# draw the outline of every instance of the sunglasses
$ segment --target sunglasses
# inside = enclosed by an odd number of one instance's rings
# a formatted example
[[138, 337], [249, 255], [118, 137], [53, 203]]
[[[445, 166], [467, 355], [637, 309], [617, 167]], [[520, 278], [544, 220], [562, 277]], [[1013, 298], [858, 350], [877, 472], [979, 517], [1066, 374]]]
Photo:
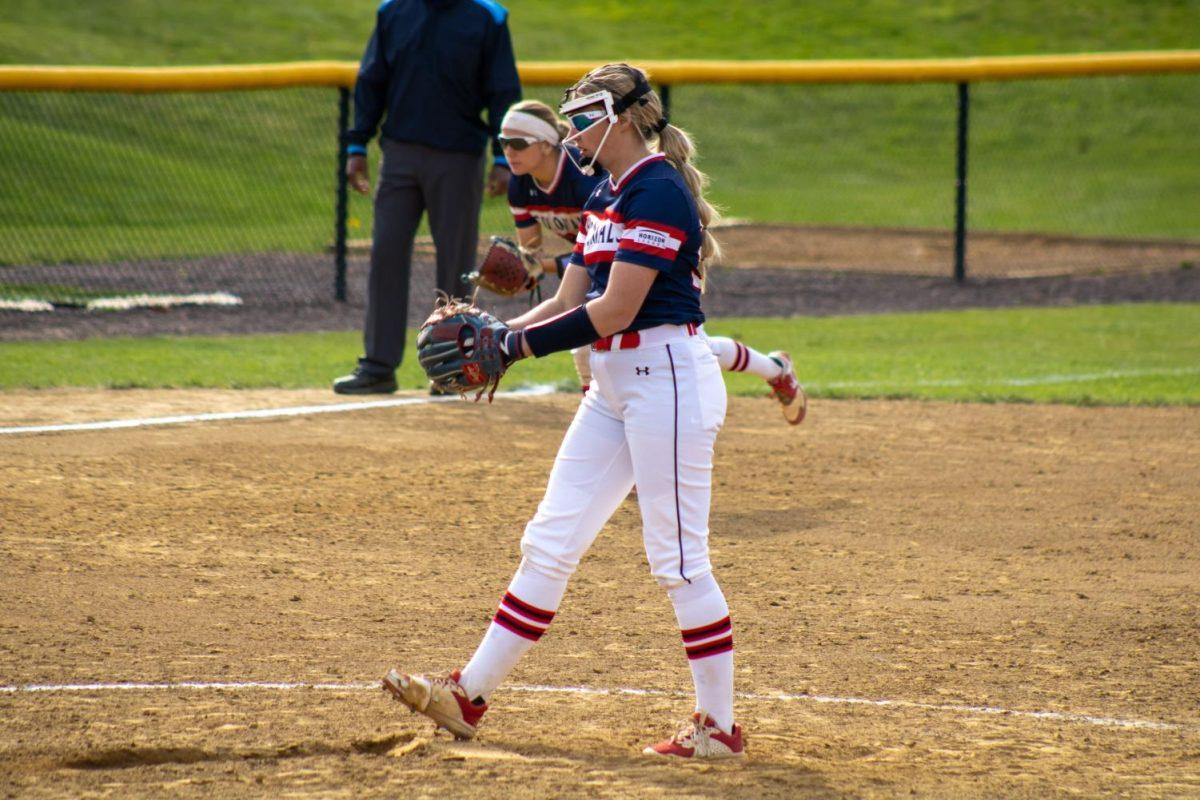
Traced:
[[567, 118], [576, 131], [582, 132], [600, 120], [605, 119], [608, 115], [606, 111], [602, 109], [595, 110], [575, 112]]
[[521, 137], [509, 137], [499, 136], [498, 141], [502, 148], [508, 148], [518, 152], [522, 151], [531, 145], [540, 140], [536, 139]]

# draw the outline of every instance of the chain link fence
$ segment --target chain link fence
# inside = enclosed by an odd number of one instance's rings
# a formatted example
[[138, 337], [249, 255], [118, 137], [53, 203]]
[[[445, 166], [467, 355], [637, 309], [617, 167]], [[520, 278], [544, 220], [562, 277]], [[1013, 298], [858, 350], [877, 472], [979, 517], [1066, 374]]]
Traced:
[[[21, 314], [32, 326], [46, 309], [210, 304], [250, 307], [328, 305], [334, 298], [340, 90], [331, 87], [269, 90], [156, 93], [84, 92], [0, 92], [0, 151], [4, 188], [0, 195], [0, 314]], [[731, 266], [936, 276], [953, 275], [958, 91], [953, 82], [879, 85], [672, 86], [672, 119], [694, 135], [717, 202], [725, 208], [726, 226], [719, 231]], [[968, 277], [1017, 277], [1188, 268], [1200, 259], [1200, 75], [1180, 74], [978, 83], [970, 85], [965, 253]], [[348, 300], [361, 304], [371, 221], [370, 199], [350, 193], [346, 213]], [[480, 227], [484, 235], [512, 230], [505, 200], [486, 201]], [[560, 90], [534, 87], [526, 94], [555, 104]], [[427, 232], [422, 230], [417, 256], [432, 254]]]
[[[679, 87], [673, 91], [673, 119], [694, 135], [716, 199], [736, 224], [722, 232], [737, 266], [775, 266], [950, 277], [955, 266], [956, 161], [959, 96], [955, 84], [901, 84], [755, 87]], [[1091, 275], [1200, 266], [1200, 138], [1200, 75], [1166, 75], [974, 83], [967, 87], [965, 253], [967, 278]]]
[[333, 293], [333, 271], [327, 251], [334, 229], [333, 207], [336, 186], [337, 90], [312, 88], [265, 91], [134, 94], [108, 93], [0, 93], [0, 153], [10, 187], [0, 198], [0, 298], [82, 306], [121, 297], [228, 297], [243, 302], [282, 303], [328, 302]]

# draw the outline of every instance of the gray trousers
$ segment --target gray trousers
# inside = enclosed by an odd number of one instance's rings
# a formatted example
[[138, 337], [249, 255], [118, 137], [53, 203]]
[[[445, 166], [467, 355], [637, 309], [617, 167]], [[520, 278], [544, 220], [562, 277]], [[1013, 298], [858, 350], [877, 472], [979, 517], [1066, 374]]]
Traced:
[[[364, 356], [359, 360], [360, 368], [372, 374], [389, 375], [400, 365], [405, 347], [411, 269], [414, 238], [423, 213], [427, 211], [436, 252], [436, 287], [456, 297], [469, 296], [470, 288], [460, 277], [474, 268], [483, 186], [484, 154], [468, 154], [434, 149], [424, 145], [381, 139], [382, 158], [374, 201], [374, 225], [364, 330]], [[434, 298], [430, 296], [428, 306], [432, 308]]]

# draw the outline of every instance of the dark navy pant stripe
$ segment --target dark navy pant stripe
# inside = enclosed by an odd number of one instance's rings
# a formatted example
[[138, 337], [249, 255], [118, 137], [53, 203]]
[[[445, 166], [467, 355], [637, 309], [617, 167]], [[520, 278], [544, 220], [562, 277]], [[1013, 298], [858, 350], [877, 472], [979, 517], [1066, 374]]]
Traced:
[[679, 437], [678, 424], [679, 410], [678, 391], [676, 375], [671, 348], [668, 343], [666, 347], [672, 375], [674, 398], [674, 482], [677, 528], [677, 536], [680, 558], [680, 575], [687, 583], [691, 583], [684, 573], [684, 557], [682, 541], [682, 528], [679, 493], [678, 439]]

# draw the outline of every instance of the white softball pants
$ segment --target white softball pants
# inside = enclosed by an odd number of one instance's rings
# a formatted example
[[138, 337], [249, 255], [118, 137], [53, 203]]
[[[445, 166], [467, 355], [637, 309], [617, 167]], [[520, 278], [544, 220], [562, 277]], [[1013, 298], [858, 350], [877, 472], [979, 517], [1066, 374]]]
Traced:
[[689, 335], [686, 326], [661, 326], [641, 332], [638, 348], [591, 353], [592, 386], [582, 402], [560, 448], [538, 511], [526, 528], [520, 545], [525, 559], [545, 574], [567, 580], [606, 522], [636, 484], [642, 520], [644, 544], [652, 575], [666, 589], [688, 584], [711, 573], [708, 549], [708, 524], [714, 442], [726, 413], [726, 391], [718, 362], [702, 336]]

